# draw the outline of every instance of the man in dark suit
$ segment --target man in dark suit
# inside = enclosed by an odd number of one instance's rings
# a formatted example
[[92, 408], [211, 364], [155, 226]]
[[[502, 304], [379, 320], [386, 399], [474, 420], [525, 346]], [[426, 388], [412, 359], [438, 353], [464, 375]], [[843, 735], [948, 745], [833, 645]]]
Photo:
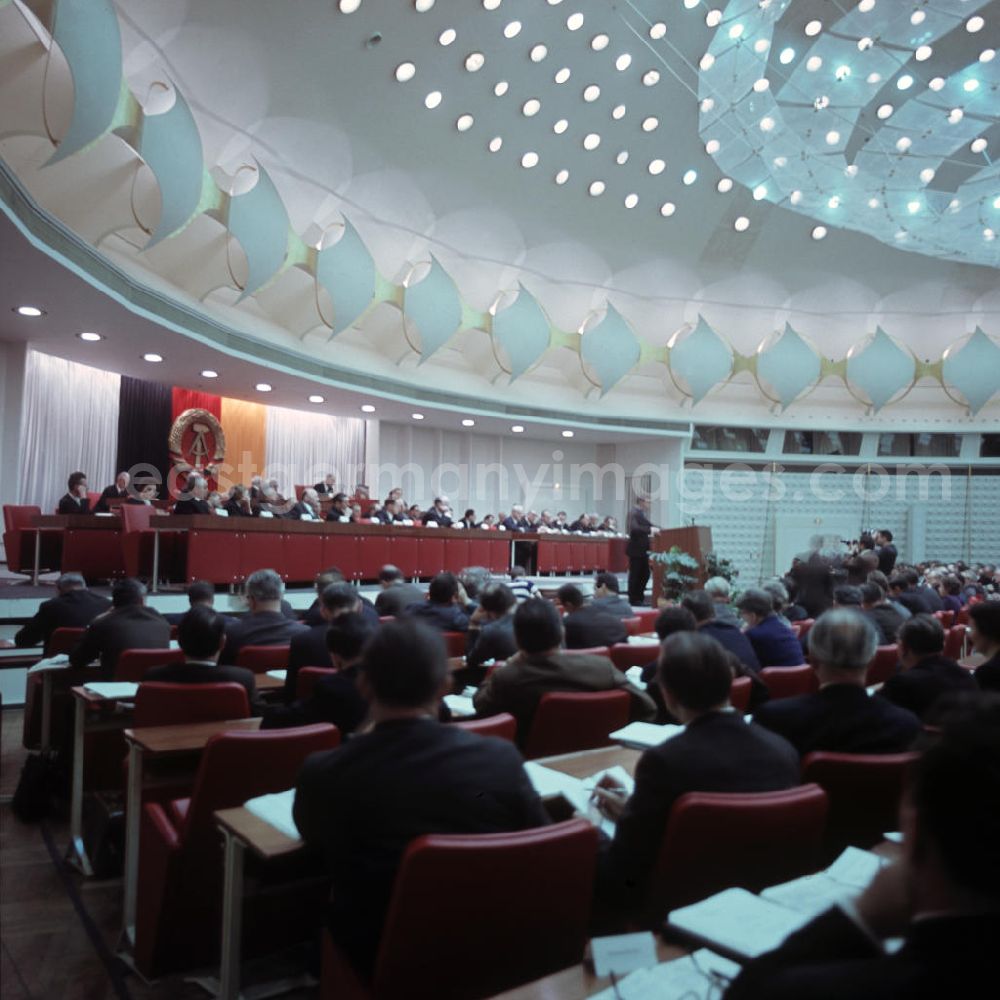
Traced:
[[622, 619], [634, 617], [634, 612], [629, 602], [621, 596], [618, 578], [616, 574], [608, 572], [601, 572], [595, 575], [592, 606]]
[[313, 488], [318, 495], [332, 495], [336, 493], [336, 477], [331, 473], [327, 473], [322, 482], [316, 483]]
[[615, 780], [605, 777], [598, 787], [598, 805], [604, 815], [617, 822], [616, 834], [601, 865], [599, 887], [610, 903], [635, 913], [641, 905], [643, 888], [659, 852], [673, 803], [686, 792], [762, 792], [790, 788], [800, 783], [799, 755], [785, 739], [754, 724], [748, 724], [740, 714], [728, 710], [732, 675], [727, 654], [712, 638], [683, 630], [664, 639], [657, 676], [668, 711], [685, 726], [684, 732], [643, 753], [635, 772], [635, 790], [630, 798]]
[[325, 666], [328, 662], [336, 673], [318, 678], [309, 696], [286, 705], [267, 706], [263, 712], [262, 729], [283, 728], [326, 722], [336, 725], [344, 737], [359, 728], [367, 716], [369, 707], [359, 690], [357, 684], [363, 647], [377, 629], [358, 614], [349, 612], [338, 616], [332, 620], [324, 635], [327, 651], [327, 660], [310, 665]]
[[564, 584], [557, 592], [557, 599], [566, 612], [563, 623], [566, 649], [585, 649], [606, 646], [627, 642], [628, 633], [620, 617], [592, 604], [587, 606], [582, 592], [575, 584]]
[[231, 488], [228, 499], [224, 502], [223, 507], [229, 517], [249, 517], [255, 514], [248, 492], [244, 486], [236, 485]]
[[469, 676], [462, 678], [465, 683], [478, 684], [485, 677], [484, 663], [489, 660], [505, 660], [518, 650], [514, 633], [513, 613], [517, 603], [512, 589], [503, 583], [490, 583], [479, 594], [479, 605], [469, 620], [469, 635], [466, 653], [466, 670]]
[[[330, 584], [346, 582], [343, 574], [339, 567], [331, 566], [321, 571], [316, 577], [314, 583], [316, 594], [316, 598], [301, 618], [303, 624], [310, 628], [323, 623], [321, 595]], [[356, 597], [360, 603], [362, 616], [375, 627], [378, 623], [379, 615], [374, 604], [366, 597], [358, 592]], [[285, 615], [293, 618], [297, 617], [294, 612], [290, 612], [283, 607]]]
[[443, 572], [436, 575], [430, 582], [426, 601], [419, 601], [405, 607], [404, 616], [417, 619], [441, 631], [464, 632], [468, 630], [469, 613], [465, 608], [463, 593], [455, 576], [449, 572]]
[[256, 699], [255, 676], [249, 669], [228, 665], [219, 665], [218, 660], [226, 641], [226, 620], [210, 607], [199, 605], [191, 608], [183, 617], [178, 627], [178, 643], [186, 658], [185, 663], [170, 663], [150, 668], [143, 681], [183, 684], [197, 684], [235, 682], [244, 687], [250, 706], [255, 707]]
[[57, 513], [64, 515], [85, 514], [90, 514], [90, 502], [87, 492], [88, 485], [86, 474], [80, 471], [75, 471], [68, 478], [68, 492], [58, 501]]
[[409, 525], [413, 523], [406, 515], [401, 501], [394, 499], [387, 499], [382, 508], [373, 513], [373, 519], [379, 523], [384, 524], [396, 524]]
[[[861, 587], [850, 585], [840, 585], [834, 589], [834, 608], [849, 608], [864, 613], [863, 606], [863, 595]], [[879, 646], [891, 644], [877, 619], [865, 614], [875, 630]]]
[[100, 673], [103, 680], [112, 679], [120, 652], [129, 649], [168, 649], [170, 640], [170, 625], [157, 611], [145, 606], [146, 588], [140, 581], [129, 578], [116, 582], [112, 590], [112, 609], [91, 622], [77, 647], [69, 654], [70, 666], [77, 668], [88, 666], [94, 659], [100, 658]]
[[[196, 580], [189, 585], [186, 592], [189, 603], [189, 611], [195, 607], [206, 607], [214, 610], [215, 588], [213, 584], [203, 580]], [[172, 625], [179, 625], [188, 612], [179, 612], [165, 613], [163, 617]], [[238, 619], [220, 613], [226, 628], [235, 623]]]
[[924, 595], [916, 589], [915, 584], [919, 578], [915, 573], [903, 572], [889, 579], [889, 594], [892, 600], [903, 606], [913, 615], [931, 612]]
[[531, 600], [519, 605], [514, 615], [514, 630], [518, 652], [490, 675], [474, 696], [474, 705], [479, 716], [487, 716], [508, 711], [517, 720], [519, 745], [523, 746], [527, 739], [538, 703], [547, 692], [584, 692], [626, 690], [631, 696], [630, 718], [650, 722], [657, 712], [652, 698], [637, 687], [604, 656], [566, 653], [560, 649], [563, 633], [562, 623], [554, 606], [545, 600]]
[[505, 530], [509, 532], [517, 532], [522, 533], [527, 531], [529, 527], [528, 522], [524, 514], [524, 509], [522, 505], [518, 504], [512, 505], [510, 515], [502, 519], [500, 523]]
[[380, 569], [378, 579], [382, 590], [375, 598], [375, 609], [380, 617], [393, 617], [402, 614], [405, 608], [424, 599], [424, 593], [419, 585], [406, 582], [401, 571], [395, 565], [387, 564]]
[[129, 472], [123, 471], [118, 474], [114, 483], [103, 490], [94, 508], [94, 513], [104, 513], [110, 511], [109, 500], [115, 500], [126, 501], [130, 499], [129, 486], [131, 479]]
[[87, 589], [83, 577], [79, 572], [63, 573], [56, 583], [57, 596], [40, 604], [34, 617], [22, 626], [13, 639], [15, 646], [20, 648], [40, 645], [47, 646], [53, 632], [60, 627], [77, 628], [87, 627], [97, 616], [111, 609], [111, 602]]
[[645, 599], [645, 591], [650, 575], [649, 557], [650, 541], [653, 527], [649, 519], [650, 502], [646, 497], [639, 497], [627, 518], [628, 541], [625, 552], [629, 562], [628, 577], [628, 601], [631, 606], [643, 606]]
[[190, 475], [186, 481], [184, 491], [180, 499], [176, 501], [172, 513], [176, 515], [196, 515], [213, 514], [213, 509], [207, 500], [208, 490], [208, 484], [204, 477], [196, 475]]
[[863, 584], [860, 588], [863, 611], [878, 629], [887, 644], [892, 644], [896, 642], [898, 632], [905, 619], [886, 599], [886, 593], [878, 583], [873, 581]]
[[284, 697], [287, 703], [296, 699], [298, 671], [306, 666], [326, 666], [329, 661], [329, 654], [326, 639], [326, 635], [331, 623], [338, 617], [345, 614], [362, 614], [358, 591], [350, 585], [342, 583], [332, 583], [325, 587], [320, 597], [321, 622], [292, 637], [289, 650], [289, 658], [284, 689]]
[[[903, 842], [901, 859], [882, 869], [859, 898], [833, 907], [787, 938], [780, 947], [746, 964], [725, 994], [726, 1000], [839, 1000], [858, 996], [871, 1000], [933, 1000], [953, 996], [987, 997], [996, 991], [995, 950], [1000, 928], [1000, 825], [1000, 702], [991, 699], [945, 725], [941, 739], [929, 747], [915, 764], [902, 814]], [[904, 947], [887, 952], [881, 942], [902, 936]]]
[[714, 639], [746, 667], [755, 672], [760, 670], [761, 665], [747, 636], [732, 622], [715, 617], [716, 604], [705, 590], [689, 591], [681, 600], [681, 605], [692, 613], [696, 621], [699, 632]]
[[326, 521], [338, 523], [350, 523], [354, 520], [349, 499], [345, 493], [341, 492], [334, 495], [329, 509], [326, 516]]
[[365, 648], [358, 681], [362, 695], [370, 702], [373, 731], [355, 736], [338, 749], [307, 758], [297, 784], [293, 815], [306, 844], [323, 852], [333, 883], [328, 923], [333, 938], [362, 973], [371, 973], [396, 872], [408, 843], [428, 833], [488, 833], [518, 830], [547, 824], [547, 818], [523, 768], [520, 755], [509, 742], [483, 737], [435, 721], [437, 700], [448, 681], [446, 654], [441, 638], [419, 623], [406, 620], [383, 625]]
[[238, 620], [227, 629], [227, 640], [219, 661], [226, 664], [235, 664], [239, 653], [244, 646], [273, 646], [288, 645], [293, 637], [306, 631], [306, 627], [281, 613], [281, 604], [284, 587], [279, 575], [272, 569], [260, 569], [249, 575], [246, 584], [246, 592], [250, 613]]
[[754, 712], [754, 721], [783, 736], [793, 744], [802, 756], [814, 751], [862, 754], [896, 753], [908, 750], [921, 731], [921, 721], [912, 712], [894, 705], [879, 695], [869, 696], [865, 688], [866, 667], [875, 654], [877, 639], [872, 623], [858, 610], [839, 608], [827, 612], [817, 620], [808, 635], [810, 660], [819, 680], [820, 690], [816, 693], [769, 701]]
[[751, 588], [744, 592], [737, 604], [738, 609], [748, 626], [745, 632], [762, 667], [779, 666], [797, 666], [804, 664], [804, 656], [798, 639], [791, 629], [778, 618], [773, 610], [773, 600], [770, 594], [761, 589]]
[[875, 539], [876, 547], [874, 551], [878, 559], [878, 570], [888, 577], [892, 575], [896, 562], [898, 553], [893, 541], [893, 533], [886, 528], [876, 532]]
[[293, 504], [284, 516], [288, 519], [312, 521], [321, 521], [322, 519], [318, 493], [312, 488], [307, 488], [303, 491], [302, 499]]
[[940, 622], [931, 615], [917, 614], [902, 624], [897, 637], [899, 661], [904, 671], [892, 677], [883, 685], [881, 695], [895, 704], [908, 709], [926, 721], [929, 711], [942, 695], [949, 692], [976, 689], [976, 683], [971, 673], [943, 655], [945, 636]]
[[974, 678], [980, 690], [1000, 692], [1000, 601], [989, 601], [975, 604], [970, 607], [970, 638], [974, 649], [986, 658], [975, 671]]
[[449, 499], [445, 496], [440, 496], [435, 498], [433, 504], [425, 513], [423, 517], [423, 525], [435, 524], [440, 527], [451, 527], [453, 522], [451, 517]]

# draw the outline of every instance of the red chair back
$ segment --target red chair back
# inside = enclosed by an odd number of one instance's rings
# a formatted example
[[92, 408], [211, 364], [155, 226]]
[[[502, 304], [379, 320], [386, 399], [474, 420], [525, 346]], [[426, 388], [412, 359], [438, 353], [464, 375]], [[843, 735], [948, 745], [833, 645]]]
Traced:
[[300, 668], [296, 676], [296, 698], [303, 701], [310, 696], [317, 682], [323, 677], [334, 675], [337, 671], [329, 667], [308, 666]]
[[134, 727], [142, 727], [231, 720], [250, 717], [247, 689], [235, 682], [224, 682], [205, 684], [142, 682], [135, 696]]
[[968, 625], [970, 621], [970, 609], [968, 605], [961, 608], [955, 617], [952, 627], [959, 625]]
[[[3, 539], [8, 568], [11, 572], [23, 574], [33, 572], [35, 535], [34, 528], [35, 518], [41, 514], [41, 507], [33, 505], [3, 505], [4, 528]], [[52, 568], [54, 551], [52, 545], [44, 545], [47, 535], [43, 534], [42, 554], [43, 558], [41, 568], [47, 569]]]
[[144, 505], [122, 503], [120, 508], [122, 519], [122, 527], [124, 534], [149, 529], [150, 521], [154, 508]]
[[637, 611], [635, 616], [639, 618], [640, 622], [640, 634], [654, 631], [656, 621], [660, 613], [658, 609], [649, 609]]
[[617, 690], [602, 692], [550, 692], [543, 695], [538, 703], [525, 746], [525, 756], [529, 758], [544, 757], [611, 745], [610, 733], [626, 725], [629, 718], [630, 696], [626, 691]]
[[[597, 832], [588, 822], [578, 819], [541, 828], [500, 834], [422, 836], [410, 843], [402, 860], [387, 913], [369, 995], [385, 1000], [410, 1000], [416, 993], [429, 997], [487, 997], [581, 962], [587, 939], [597, 847]], [[325, 997], [348, 998], [356, 995], [340, 975], [347, 962], [328, 939], [325, 943], [321, 993]], [[428, 900], [434, 900], [433, 919], [428, 919]]]
[[448, 657], [455, 657], [464, 656], [466, 649], [468, 637], [467, 633], [446, 631], [442, 633], [444, 639], [446, 644]]
[[492, 736], [514, 742], [516, 737], [516, 719], [508, 713], [502, 713], [486, 718], [455, 722], [451, 725], [484, 736]]
[[619, 643], [610, 647], [610, 657], [615, 667], [624, 672], [632, 666], [643, 666], [658, 659], [661, 645], [652, 643], [644, 644], [637, 644]]
[[80, 627], [61, 627], [54, 630], [50, 637], [45, 649], [45, 657], [51, 657], [59, 654], [71, 652], [81, 640], [87, 629]]
[[625, 618], [622, 621], [629, 635], [637, 635], [641, 632], [642, 624], [641, 619], [637, 616]]
[[954, 626], [955, 612], [950, 610], [942, 610], [934, 612], [934, 617], [938, 619], [941, 623], [943, 628], [947, 629]]
[[848, 845], [867, 848], [881, 841], [885, 832], [899, 828], [899, 806], [905, 786], [908, 771], [919, 755], [913, 752], [879, 755], [846, 754], [827, 752], [812, 752], [803, 759], [802, 781], [815, 782], [825, 790], [830, 800], [830, 812], [827, 835], [828, 856], [832, 856]]
[[123, 681], [137, 683], [142, 681], [149, 669], [156, 666], [172, 663], [183, 663], [186, 658], [183, 650], [163, 649], [129, 649], [121, 652], [115, 666], [114, 677], [115, 681]]
[[748, 710], [752, 686], [752, 682], [751, 677], [741, 676], [734, 678], [731, 685], [730, 698], [730, 703], [734, 709], [742, 714], [746, 714]]
[[946, 633], [943, 655], [954, 660], [960, 659], [967, 631], [965, 625], [955, 625], [948, 629]]
[[898, 648], [896, 644], [878, 646], [874, 657], [867, 667], [866, 678], [866, 685], [883, 684], [898, 672]]
[[249, 669], [255, 673], [265, 673], [269, 670], [287, 669], [289, 658], [289, 645], [280, 646], [245, 646], [239, 650], [237, 657], [237, 665]]
[[565, 653], [575, 655], [595, 655], [599, 656], [610, 657], [610, 648], [606, 646], [600, 647], [576, 648], [572, 649], [568, 648], [561, 651]]
[[765, 667], [760, 673], [761, 679], [768, 688], [771, 700], [782, 699], [815, 692], [819, 687], [816, 675], [812, 668], [808, 665], [793, 667]]
[[644, 910], [644, 924], [659, 927], [668, 912], [733, 886], [755, 891], [815, 871], [820, 866], [821, 848], [828, 810], [827, 796], [817, 784], [806, 784], [788, 790], [756, 793], [688, 793], [680, 797], [671, 809], [659, 856], [654, 868]]
[[803, 619], [803, 620], [791, 623], [792, 630], [800, 640], [806, 636], [814, 623], [815, 619]]

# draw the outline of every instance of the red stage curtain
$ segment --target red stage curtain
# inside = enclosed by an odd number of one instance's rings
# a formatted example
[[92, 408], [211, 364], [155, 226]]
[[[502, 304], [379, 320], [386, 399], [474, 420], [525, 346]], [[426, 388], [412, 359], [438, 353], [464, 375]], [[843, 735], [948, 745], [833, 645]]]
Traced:
[[172, 421], [176, 419], [185, 410], [195, 408], [206, 410], [221, 421], [221, 397], [200, 391], [177, 387], [172, 388]]

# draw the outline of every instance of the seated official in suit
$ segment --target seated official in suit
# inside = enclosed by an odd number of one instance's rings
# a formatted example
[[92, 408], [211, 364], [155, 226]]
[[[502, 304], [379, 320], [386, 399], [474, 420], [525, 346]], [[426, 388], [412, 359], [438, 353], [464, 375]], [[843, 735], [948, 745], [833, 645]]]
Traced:
[[449, 499], [445, 496], [436, 497], [431, 507], [424, 513], [422, 521], [424, 525], [434, 524], [440, 527], [450, 527], [453, 522], [451, 516]]
[[895, 644], [898, 632], [905, 619], [903, 615], [892, 605], [886, 599], [886, 591], [876, 582], [870, 581], [863, 584], [860, 588], [863, 611], [872, 621], [881, 633], [883, 644]]
[[248, 701], [256, 714], [260, 714], [255, 702], [256, 698], [255, 677], [252, 671], [241, 667], [219, 664], [219, 657], [226, 641], [226, 619], [208, 606], [200, 605], [191, 608], [182, 618], [178, 628], [177, 641], [186, 658], [184, 663], [170, 663], [153, 667], [144, 676], [144, 681], [183, 684], [198, 684], [236, 682], [247, 690]]
[[349, 499], [345, 493], [341, 492], [334, 495], [329, 509], [326, 515], [326, 521], [338, 523], [351, 523], [354, 519]]
[[94, 508], [94, 513], [104, 513], [110, 511], [109, 500], [126, 501], [130, 499], [129, 486], [131, 479], [129, 472], [122, 471], [117, 476], [114, 484], [107, 486], [102, 492]]
[[418, 603], [424, 599], [424, 592], [419, 585], [406, 582], [401, 571], [395, 565], [387, 564], [380, 569], [378, 579], [381, 591], [375, 598], [375, 610], [380, 617], [392, 617], [400, 615], [411, 604]]
[[[1000, 701], [985, 695], [980, 704], [946, 723], [941, 738], [925, 751], [913, 769], [901, 812], [902, 858], [881, 870], [860, 896], [832, 907], [791, 936], [778, 948], [746, 964], [725, 994], [726, 1000], [840, 1000], [863, 997], [867, 1000], [937, 1000], [944, 997], [988, 997], [996, 992], [996, 949], [1000, 925]], [[902, 936], [903, 947], [887, 952], [882, 943]]]
[[529, 527], [527, 520], [524, 515], [524, 510], [522, 505], [518, 504], [514, 504], [511, 509], [511, 515], [500, 519], [500, 524], [507, 532], [518, 532], [522, 533], [527, 531]]
[[145, 606], [146, 588], [139, 580], [128, 578], [117, 581], [112, 588], [112, 609], [93, 620], [69, 658], [71, 667], [84, 667], [99, 657], [101, 678], [111, 680], [120, 652], [129, 649], [168, 649], [170, 640], [170, 625], [158, 612]]
[[207, 499], [209, 490], [207, 481], [204, 477], [197, 475], [190, 475], [187, 480], [181, 498], [176, 501], [172, 511], [173, 515], [207, 515], [213, 513], [213, 509]]
[[858, 610], [840, 608], [823, 613], [808, 634], [809, 656], [821, 688], [815, 693], [769, 701], [754, 712], [754, 721], [782, 735], [792, 743], [802, 756], [814, 751], [863, 754], [895, 753], [908, 750], [921, 730], [921, 721], [915, 714], [888, 701], [879, 695], [869, 696], [865, 687], [866, 669], [875, 654], [877, 639], [872, 622]]
[[752, 588], [744, 592], [736, 606], [747, 625], [746, 634], [762, 667], [803, 665], [804, 661], [802, 649], [797, 637], [786, 624], [782, 623], [774, 613], [772, 596], [762, 589]]
[[322, 851], [333, 883], [328, 923], [333, 938], [362, 973], [371, 973], [395, 875], [406, 847], [414, 838], [431, 833], [489, 833], [513, 831], [545, 825], [548, 819], [522, 765], [520, 754], [509, 742], [474, 734], [435, 721], [437, 701], [449, 682], [445, 645], [439, 635], [417, 621], [404, 620], [383, 625], [364, 648], [357, 685], [369, 704], [373, 730], [359, 734], [335, 750], [313, 755], [306, 760], [297, 783], [293, 816], [306, 844]]
[[246, 487], [242, 485], [235, 485], [230, 489], [228, 497], [224, 502], [222, 507], [230, 518], [237, 517], [252, 517], [255, 513]]
[[970, 639], [975, 650], [986, 658], [975, 671], [974, 679], [981, 690], [1000, 692], [1000, 601], [989, 601], [971, 605], [970, 610]]
[[[599, 889], [612, 906], [634, 911], [641, 906], [645, 881], [657, 859], [673, 803], [686, 792], [763, 792], [791, 788], [800, 782], [800, 763], [795, 749], [782, 737], [746, 720], [728, 707], [732, 675], [727, 652], [712, 638], [687, 631], [671, 635], [662, 644], [657, 678], [668, 711], [685, 726], [684, 732], [645, 752], [636, 766], [634, 792], [630, 798], [615, 780], [604, 777], [597, 788], [598, 806], [603, 814], [617, 823], [614, 839], [602, 860], [599, 875]], [[737, 831], [732, 850], [739, 850]]]
[[[189, 609], [196, 607], [207, 607], [214, 610], [215, 588], [212, 583], [202, 580], [197, 580], [189, 584], [186, 593], [189, 603]], [[164, 618], [172, 625], [178, 625], [188, 612], [164, 613]], [[233, 616], [221, 615], [227, 628], [238, 620]]]
[[436, 575], [430, 582], [426, 601], [418, 601], [406, 607], [404, 613], [406, 617], [415, 618], [441, 631], [467, 632], [469, 615], [466, 609], [467, 602], [464, 592], [454, 574], [445, 571]]
[[91, 513], [89, 496], [87, 495], [88, 485], [86, 474], [80, 471], [75, 471], [68, 478], [68, 492], [58, 501], [57, 513], [63, 515], [86, 514]]
[[234, 664], [243, 646], [271, 646], [288, 645], [294, 637], [307, 631], [306, 626], [284, 615], [281, 610], [284, 586], [279, 575], [272, 569], [260, 569], [251, 574], [246, 580], [246, 594], [250, 613], [227, 627], [227, 640], [219, 661], [226, 664]]
[[328, 473], [321, 482], [315, 484], [313, 488], [318, 495], [333, 495], [337, 492], [336, 487], [336, 479], [334, 473]]
[[581, 590], [574, 584], [564, 584], [557, 590], [557, 600], [566, 612], [563, 621], [566, 649], [583, 649], [607, 646], [627, 642], [628, 633], [620, 617], [593, 605], [587, 605]]
[[629, 601], [620, 595], [620, 587], [617, 575], [609, 572], [602, 572], [595, 575], [593, 597], [590, 606], [623, 619], [633, 617], [635, 613]]
[[367, 717], [369, 707], [357, 685], [363, 647], [377, 629], [361, 615], [355, 612], [347, 612], [332, 619], [324, 634], [326, 649], [326, 660], [308, 664], [322, 667], [331, 666], [338, 672], [317, 678], [310, 694], [306, 698], [293, 700], [290, 704], [264, 707], [262, 728], [284, 728], [326, 722], [336, 725], [344, 737], [358, 729]]
[[976, 689], [976, 682], [971, 673], [943, 654], [945, 635], [941, 622], [929, 614], [917, 614], [902, 624], [897, 637], [899, 660], [904, 672], [895, 675], [884, 684], [880, 694], [890, 701], [913, 712], [924, 720], [938, 698], [947, 692]]
[[289, 658], [284, 689], [284, 700], [291, 703], [296, 697], [298, 672], [304, 666], [326, 666], [329, 660], [329, 654], [326, 638], [327, 631], [331, 623], [341, 615], [356, 614], [363, 617], [358, 591], [349, 584], [343, 582], [327, 584], [319, 598], [321, 622], [292, 637], [289, 650]]
[[505, 660], [517, 651], [513, 616], [517, 603], [511, 588], [502, 583], [492, 583], [487, 585], [479, 595], [479, 606], [469, 619], [469, 633], [466, 654], [466, 670], [470, 675], [463, 680], [471, 684], [479, 683], [485, 675], [484, 663], [489, 660]]
[[292, 505], [284, 516], [288, 519], [312, 521], [319, 521], [323, 520], [320, 506], [319, 495], [314, 488], [306, 488], [303, 492], [301, 500]]
[[631, 695], [630, 719], [652, 722], [657, 709], [649, 695], [639, 689], [605, 657], [586, 654], [573, 654], [562, 651], [563, 624], [555, 607], [546, 600], [531, 600], [519, 605], [514, 615], [514, 631], [518, 651], [490, 675], [476, 693], [473, 700], [478, 716], [487, 716], [509, 711], [517, 720], [518, 744], [523, 746], [528, 736], [538, 703], [547, 692], [583, 692], [625, 690]]
[[62, 627], [81, 628], [88, 626], [94, 618], [112, 608], [111, 602], [87, 589], [84, 578], [80, 573], [71, 572], [60, 575], [56, 584], [57, 596], [41, 603], [35, 615], [18, 630], [14, 637], [14, 643], [16, 647], [46, 646], [55, 630]]
[[381, 509], [376, 511], [372, 516], [375, 521], [382, 524], [391, 524], [410, 525], [413, 523], [407, 516], [401, 500], [395, 499], [387, 499]]

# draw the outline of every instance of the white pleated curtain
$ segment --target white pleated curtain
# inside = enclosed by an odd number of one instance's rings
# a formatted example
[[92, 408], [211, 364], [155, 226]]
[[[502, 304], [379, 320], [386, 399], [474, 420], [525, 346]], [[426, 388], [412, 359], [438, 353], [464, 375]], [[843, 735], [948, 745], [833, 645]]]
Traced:
[[277, 478], [282, 494], [292, 497], [294, 485], [312, 485], [322, 480], [328, 471], [335, 474], [338, 488], [350, 494], [356, 484], [363, 482], [366, 440], [365, 420], [312, 413], [272, 406], [267, 408], [266, 425], [266, 451], [267, 459], [266, 478]]
[[90, 491], [99, 491], [114, 481], [118, 431], [120, 375], [30, 350], [26, 358], [22, 429], [19, 460], [21, 472], [19, 504], [38, 504], [44, 513], [52, 513], [67, 488], [68, 474], [78, 470], [86, 472]]

